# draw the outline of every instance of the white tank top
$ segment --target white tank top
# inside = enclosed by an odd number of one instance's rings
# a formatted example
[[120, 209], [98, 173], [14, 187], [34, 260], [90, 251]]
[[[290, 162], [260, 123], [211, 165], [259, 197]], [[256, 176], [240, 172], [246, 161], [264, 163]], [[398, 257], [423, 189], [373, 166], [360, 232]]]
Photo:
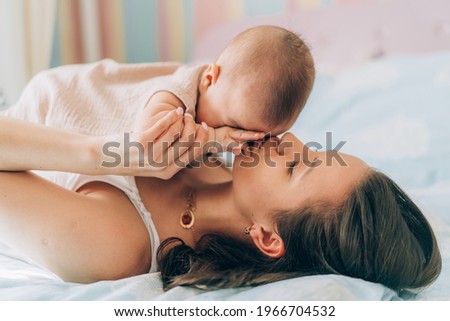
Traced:
[[72, 191], [76, 191], [81, 187], [88, 183], [96, 181], [107, 183], [119, 189], [125, 193], [135, 207], [142, 219], [148, 231], [151, 243], [152, 259], [149, 273], [156, 272], [157, 270], [157, 261], [156, 263], [157, 250], [160, 244], [159, 236], [158, 236], [156, 228], [151, 218], [151, 214], [146, 209], [140, 197], [138, 189], [135, 181], [135, 177], [129, 176], [124, 176], [104, 175], [100, 176], [86, 175], [62, 172], [40, 171], [32, 171], [36, 174], [60, 186]]

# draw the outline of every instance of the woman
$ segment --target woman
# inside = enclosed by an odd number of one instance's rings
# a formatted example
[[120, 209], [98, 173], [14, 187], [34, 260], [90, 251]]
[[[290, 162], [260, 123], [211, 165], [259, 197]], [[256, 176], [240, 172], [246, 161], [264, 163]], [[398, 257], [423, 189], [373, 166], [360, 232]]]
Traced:
[[[160, 269], [165, 289], [180, 285], [192, 285], [212, 287], [229, 287], [255, 285], [296, 276], [335, 273], [381, 283], [397, 291], [426, 286], [436, 279], [440, 272], [441, 260], [435, 237], [425, 217], [405, 193], [386, 176], [372, 169], [358, 158], [340, 153], [329, 154], [310, 150], [291, 134], [268, 140], [259, 147], [246, 148], [245, 153], [236, 157], [232, 173], [211, 163], [193, 169], [179, 170], [201, 155], [211, 132], [194, 123], [192, 119], [173, 112], [165, 116], [155, 115], [148, 123], [147, 130], [133, 133], [130, 141], [141, 143], [143, 149], [135, 148], [129, 153], [123, 148], [126, 140], [122, 135], [91, 137], [6, 118], [0, 118], [0, 169], [4, 170], [0, 175], [0, 239], [24, 252], [68, 281], [85, 282], [126, 277]], [[53, 170], [93, 175], [136, 175], [122, 178], [126, 184], [115, 181], [117, 176], [77, 176], [69, 191], [25, 170]], [[116, 146], [115, 154], [105, 152], [105, 146]], [[111, 163], [111, 154], [113, 160], [120, 160], [120, 166], [104, 166]], [[180, 140], [174, 136], [183, 127]], [[179, 141], [189, 141], [180, 148]]]

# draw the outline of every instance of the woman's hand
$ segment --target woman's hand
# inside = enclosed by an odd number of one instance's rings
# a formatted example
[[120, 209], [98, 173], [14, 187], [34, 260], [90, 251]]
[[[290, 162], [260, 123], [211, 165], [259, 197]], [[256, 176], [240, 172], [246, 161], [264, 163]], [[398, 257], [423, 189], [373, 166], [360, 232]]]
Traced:
[[193, 118], [189, 115], [182, 116], [183, 110], [180, 108], [175, 111], [163, 111], [155, 115], [147, 122], [151, 126], [144, 131], [135, 133], [126, 133], [122, 135], [110, 137], [104, 137], [99, 160], [100, 166], [100, 171], [120, 175], [147, 176], [169, 179], [180, 170], [202, 155], [202, 151], [208, 137], [207, 129], [202, 126], [196, 125]]
[[6, 117], [0, 117], [0, 171], [48, 170], [70, 172], [93, 175], [117, 175], [150, 176], [168, 179], [202, 154], [202, 150], [208, 138], [207, 130], [201, 126], [197, 126], [192, 118], [182, 115], [182, 110], [174, 111], [160, 113], [152, 117], [153, 124], [144, 131], [105, 136], [89, 136], [46, 126]]

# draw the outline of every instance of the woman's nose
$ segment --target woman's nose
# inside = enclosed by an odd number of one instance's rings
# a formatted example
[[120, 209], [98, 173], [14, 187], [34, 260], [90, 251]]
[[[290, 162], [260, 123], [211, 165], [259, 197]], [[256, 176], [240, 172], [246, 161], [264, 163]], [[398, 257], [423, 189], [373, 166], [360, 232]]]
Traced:
[[278, 152], [278, 146], [280, 142], [280, 140], [278, 137], [274, 136], [268, 136], [267, 138], [266, 136], [260, 144], [260, 147], [263, 147], [264, 149], [268, 149], [269, 154], [272, 149], [273, 149]]
[[292, 133], [288, 132], [281, 137], [281, 143], [283, 148], [289, 148], [293, 150], [305, 151], [303, 150], [308, 149], [309, 149], [307, 145], [306, 145], [294, 135]]

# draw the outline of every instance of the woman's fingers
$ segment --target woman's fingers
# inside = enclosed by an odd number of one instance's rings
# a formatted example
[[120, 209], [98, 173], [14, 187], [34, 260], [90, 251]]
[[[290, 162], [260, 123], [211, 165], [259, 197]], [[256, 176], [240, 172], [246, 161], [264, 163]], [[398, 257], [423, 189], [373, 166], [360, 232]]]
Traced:
[[176, 148], [179, 148], [179, 153], [180, 155], [190, 148], [192, 144], [194, 144], [196, 137], [196, 124], [194, 118], [189, 114], [185, 114], [184, 119], [184, 125], [182, 133], [180, 139], [172, 145]]
[[201, 125], [197, 125], [195, 133], [195, 141], [188, 150], [183, 153], [179, 158], [181, 164], [189, 164], [198, 159], [204, 154], [204, 148], [207, 142], [209, 137], [208, 126], [204, 123]]
[[146, 131], [145, 130], [142, 136], [142, 140], [145, 140], [149, 142], [154, 141], [157, 139], [167, 131], [169, 127], [173, 125], [179, 118], [179, 112], [176, 110], [168, 112], [161, 112], [152, 117], [151, 121], [152, 123]]
[[[194, 145], [197, 146], [199, 142], [196, 142], [196, 124], [193, 118], [189, 113], [184, 116], [184, 123], [183, 130], [179, 139], [172, 144], [166, 151], [166, 153], [162, 155], [163, 160], [169, 165], [178, 160], [178, 158], [188, 150]], [[187, 166], [186, 163], [183, 167]]]
[[150, 140], [146, 147], [147, 151], [147, 155], [149, 164], [157, 163], [160, 164], [163, 158], [163, 155], [172, 144], [179, 139], [183, 129], [183, 117], [178, 113], [177, 119], [168, 126], [166, 126], [164, 131], [160, 131], [167, 123], [162, 119], [156, 123], [153, 127], [159, 128], [159, 132], [163, 132], [160, 135]]
[[[209, 137], [208, 132], [208, 127], [205, 125], [200, 125], [196, 124], [195, 136], [195, 140], [188, 149], [184, 151], [184, 153], [180, 154], [175, 157], [175, 155], [169, 156], [173, 158], [173, 162], [169, 165], [168, 169], [164, 172], [165, 179], [169, 179], [179, 171], [200, 158], [203, 153], [203, 149]], [[175, 151], [171, 150], [172, 154]]]
[[204, 147], [208, 139], [208, 129], [207, 125], [199, 125], [194, 122], [193, 118], [189, 118], [185, 126], [186, 130], [183, 134], [184, 138], [179, 144], [175, 143], [174, 148], [168, 156], [171, 161], [170, 164], [175, 163], [178, 167], [183, 168], [202, 155]]

